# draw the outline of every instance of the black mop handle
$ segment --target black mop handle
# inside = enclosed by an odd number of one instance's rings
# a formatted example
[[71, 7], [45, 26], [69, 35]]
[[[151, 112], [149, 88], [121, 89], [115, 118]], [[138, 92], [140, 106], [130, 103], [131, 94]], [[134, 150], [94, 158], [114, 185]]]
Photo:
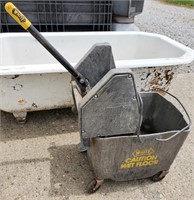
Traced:
[[5, 4], [5, 9], [15, 21], [19, 24], [26, 30], [32, 34], [55, 58], [64, 66], [73, 77], [77, 80], [84, 90], [85, 90], [89, 87], [89, 83], [83, 75], [79, 73], [76, 69], [74, 69], [72, 65], [58, 52], [43, 36], [31, 23], [21, 12], [15, 5], [10, 2], [9, 2]]

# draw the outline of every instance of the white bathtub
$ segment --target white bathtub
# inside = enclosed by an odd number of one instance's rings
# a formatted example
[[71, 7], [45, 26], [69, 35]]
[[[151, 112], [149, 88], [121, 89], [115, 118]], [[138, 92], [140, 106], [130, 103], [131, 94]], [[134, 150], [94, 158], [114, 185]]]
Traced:
[[[27, 112], [32, 111], [49, 109], [65, 107], [69, 107], [73, 104], [71, 92], [70, 77], [69, 73], [28, 33], [2, 33], [0, 37], [0, 110], [13, 113], [18, 120], [25, 119]], [[143, 90], [155, 86], [167, 89], [176, 73], [183, 73], [188, 71], [187, 64], [192, 62], [194, 58], [193, 50], [167, 37], [156, 34], [141, 32], [97, 32], [77, 33], [44, 33], [44, 35], [72, 65], [75, 65], [92, 46], [96, 43], [107, 42], [111, 45], [117, 69], [118, 68], [131, 68], [135, 75], [138, 90]]]

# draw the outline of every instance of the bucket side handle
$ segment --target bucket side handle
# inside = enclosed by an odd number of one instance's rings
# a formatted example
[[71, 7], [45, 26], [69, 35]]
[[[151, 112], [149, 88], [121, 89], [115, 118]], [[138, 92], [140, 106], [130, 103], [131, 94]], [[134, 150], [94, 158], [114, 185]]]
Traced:
[[141, 142], [142, 144], [142, 140], [140, 136], [140, 132], [141, 126], [143, 119], [143, 102], [141, 97], [139, 93], [137, 92], [136, 91], [137, 100], [139, 107], [139, 119], [138, 123], [137, 132], [136, 130], [137, 137], [140, 143]]
[[[191, 119], [187, 111], [181, 102], [177, 97], [170, 93], [162, 89], [158, 88], [154, 88], [154, 91], [160, 90], [161, 91], [171, 96], [172, 97], [180, 104], [184, 111], [188, 119], [188, 125], [185, 126], [185, 127], [178, 131], [173, 135], [169, 137], [164, 139], [158, 138], [155, 139], [158, 141], [165, 142], [170, 140], [172, 139], [187, 129], [188, 129], [190, 128], [192, 124]], [[151, 90], [148, 91], [153, 91], [153, 89]]]

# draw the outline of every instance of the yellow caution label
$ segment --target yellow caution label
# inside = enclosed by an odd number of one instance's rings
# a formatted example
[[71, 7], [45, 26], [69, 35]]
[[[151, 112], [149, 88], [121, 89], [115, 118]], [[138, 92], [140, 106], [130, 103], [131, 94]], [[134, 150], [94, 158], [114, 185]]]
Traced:
[[5, 9], [16, 22], [18, 22], [18, 24], [19, 24], [26, 30], [30, 27], [31, 23], [19, 10], [16, 6], [15, 8], [15, 5], [9, 2], [5, 4]]
[[143, 150], [138, 150], [138, 149], [134, 152], [132, 154], [133, 157], [127, 158], [120, 166], [121, 169], [127, 169], [137, 167], [144, 167], [148, 166], [157, 165], [159, 163], [158, 156], [154, 154], [154, 150], [151, 148]]

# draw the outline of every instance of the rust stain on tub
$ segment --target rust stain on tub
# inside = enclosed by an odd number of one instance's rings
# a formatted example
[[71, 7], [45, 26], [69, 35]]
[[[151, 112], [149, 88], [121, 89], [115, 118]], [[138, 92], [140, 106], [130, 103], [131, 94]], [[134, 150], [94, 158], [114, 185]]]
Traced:
[[[158, 71], [155, 69], [151, 75], [150, 74], [151, 79], [147, 81], [146, 86], [153, 89], [155, 88], [159, 88], [164, 90], [167, 91], [168, 91], [169, 87], [174, 76], [174, 72], [171, 70], [170, 69], [162, 71]], [[159, 93], [163, 94], [165, 93], [161, 92]]]
[[19, 75], [15, 75], [10, 79], [15, 79], [19, 78]]
[[173, 79], [174, 72], [170, 70], [165, 70], [164, 72], [165, 74], [166, 84], [170, 84], [172, 79]]
[[26, 103], [25, 99], [19, 99], [18, 102], [21, 106], [22, 105]]
[[38, 108], [37, 104], [36, 103], [32, 103], [32, 107], [37, 108]]
[[18, 91], [22, 90], [23, 86], [22, 84], [15, 84], [17, 85], [13, 86], [13, 90]]
[[51, 105], [46, 106], [48, 105], [43, 106], [39, 105], [38, 104], [33, 102], [29, 108], [28, 106], [25, 110], [29, 112], [29, 111], [46, 110], [56, 109], [63, 108], [69, 108], [73, 106], [73, 102], [69, 100], [65, 102], [63, 101], [64, 102], [59, 102], [57, 105], [55, 104], [51, 106]]

